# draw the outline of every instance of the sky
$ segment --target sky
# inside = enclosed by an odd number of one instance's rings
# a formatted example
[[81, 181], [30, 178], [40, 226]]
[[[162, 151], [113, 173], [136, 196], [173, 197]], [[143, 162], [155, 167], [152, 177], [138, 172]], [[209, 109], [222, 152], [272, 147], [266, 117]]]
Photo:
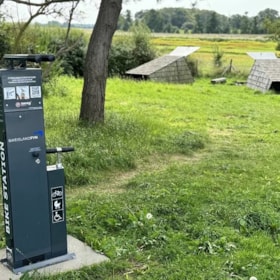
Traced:
[[[191, 8], [191, 3], [197, 2], [197, 8], [200, 9], [212, 10], [224, 15], [229, 16], [236, 14], [244, 15], [247, 11], [249, 16], [256, 16], [259, 12], [268, 8], [276, 10], [280, 13], [280, 0], [196, 0], [159, 0], [161, 1], [153, 0], [123, 0], [122, 14], [127, 10], [130, 10], [133, 16], [138, 12], [142, 10], [156, 9], [160, 9], [166, 7], [176, 7]], [[88, 23], [92, 24], [95, 23], [98, 11], [98, 6], [100, 1], [85, 0], [84, 4], [80, 7], [84, 14], [83, 23]]]
[[140, 10], [151, 9], [159, 9], [165, 7], [178, 7], [191, 8], [191, 3], [197, 2], [197, 8], [202, 9], [213, 10], [219, 13], [224, 15], [229, 16], [236, 14], [240, 14], [242, 15], [248, 12], [248, 16], [256, 16], [259, 12], [268, 8], [276, 10], [280, 13], [280, 0], [197, 0], [199, 1], [191, 0], [161, 0], [159, 4], [156, 0], [142, 0], [136, 1], [130, 0], [127, 4], [123, 4], [123, 11], [128, 9], [134, 14]]
[[[174, 7], [191, 8], [191, 3], [197, 2], [197, 8], [200, 9], [212, 10], [224, 15], [229, 16], [236, 14], [244, 15], [246, 11], [250, 17], [256, 15], [260, 12], [268, 8], [278, 11], [280, 16], [280, 0], [159, 0], [161, 1], [153, 0], [123, 0], [122, 14], [127, 10], [130, 10], [133, 17], [138, 12], [142, 10], [159, 9], [166, 7]], [[78, 15], [74, 21], [75, 23], [90, 24], [94, 24], [97, 17], [99, 5], [102, 0], [84, 0], [79, 5], [79, 10], [83, 13]], [[24, 13], [24, 9], [20, 9], [12, 12], [10, 10], [10, 14], [17, 15], [23, 21], [28, 13]], [[51, 20], [58, 20], [63, 22], [66, 19], [55, 19], [48, 17], [40, 17], [38, 21], [41, 22], [47, 22]], [[6, 1], [6, 3], [10, 3], [10, 1]], [[9, 5], [8, 10], [9, 12]]]

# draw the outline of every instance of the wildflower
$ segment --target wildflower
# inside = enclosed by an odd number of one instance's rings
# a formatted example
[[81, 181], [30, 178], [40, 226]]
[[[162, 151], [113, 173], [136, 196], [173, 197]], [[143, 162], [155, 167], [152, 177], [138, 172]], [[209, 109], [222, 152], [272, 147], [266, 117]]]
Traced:
[[153, 216], [151, 213], [147, 213], [146, 215], [146, 219], [150, 220], [151, 218], [152, 220]]

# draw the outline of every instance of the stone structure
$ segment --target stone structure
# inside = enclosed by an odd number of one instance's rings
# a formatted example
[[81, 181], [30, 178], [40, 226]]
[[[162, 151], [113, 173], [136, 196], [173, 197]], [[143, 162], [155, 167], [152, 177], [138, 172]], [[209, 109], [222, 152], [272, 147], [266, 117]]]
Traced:
[[255, 59], [255, 60], [247, 80], [247, 86], [253, 89], [258, 90], [264, 93], [269, 90], [273, 90], [280, 93], [280, 60], [272, 53], [248, 53], [251, 57]]
[[128, 71], [126, 73], [127, 76], [137, 79], [157, 81], [157, 82], [178, 83], [193, 83], [194, 79], [190, 70], [188, 64], [186, 57], [198, 49], [198, 47], [177, 47], [174, 51], [167, 55], [162, 56]]

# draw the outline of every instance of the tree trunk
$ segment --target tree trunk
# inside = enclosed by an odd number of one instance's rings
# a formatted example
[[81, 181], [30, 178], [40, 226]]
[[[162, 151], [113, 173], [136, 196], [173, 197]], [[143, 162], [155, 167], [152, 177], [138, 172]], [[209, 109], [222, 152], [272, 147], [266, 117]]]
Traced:
[[108, 58], [112, 40], [115, 31], [117, 27], [118, 20], [122, 6], [122, 0], [102, 0], [97, 19], [93, 32], [91, 36], [86, 57], [84, 73], [84, 81], [80, 114], [80, 119], [83, 120], [94, 123], [100, 122], [104, 122], [105, 95], [107, 75], [108, 75]]

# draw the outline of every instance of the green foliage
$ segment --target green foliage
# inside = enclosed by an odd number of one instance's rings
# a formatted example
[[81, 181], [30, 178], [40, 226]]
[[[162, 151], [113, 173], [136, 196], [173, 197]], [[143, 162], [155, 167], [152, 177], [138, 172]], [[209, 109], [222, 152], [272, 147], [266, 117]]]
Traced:
[[224, 53], [217, 44], [213, 48], [213, 60], [214, 66], [219, 67], [223, 66], [222, 65], [222, 61]]
[[110, 52], [109, 58], [108, 67], [109, 76], [123, 76], [127, 70], [128, 70], [134, 67], [134, 58], [132, 54], [134, 47], [133, 42], [132, 44], [131, 38], [127, 38], [127, 36], [123, 37], [119, 37], [115, 40], [114, 41], [111, 47]]
[[121, 14], [118, 21], [118, 29], [121, 30], [128, 31], [132, 24], [133, 24], [132, 15], [131, 17], [131, 12], [128, 10], [126, 10], [124, 15]]
[[9, 25], [6, 24], [2, 22], [0, 22], [0, 60], [1, 60], [4, 54], [9, 53], [11, 48], [9, 34], [10, 34], [9, 29]]
[[39, 25], [40, 24], [29, 25], [17, 46], [15, 46], [15, 39], [19, 32], [22, 27], [22, 23], [18, 25], [13, 24], [9, 23], [9, 27], [14, 36], [12, 37], [10, 42], [13, 47], [13, 53], [46, 53], [49, 51], [47, 47], [47, 43], [48, 41], [55, 32], [59, 32], [59, 30], [54, 30], [50, 28], [45, 28]]
[[264, 21], [264, 24], [269, 33], [270, 33], [273, 40], [276, 41], [277, 45], [276, 44], [275, 50], [279, 51], [280, 49], [280, 19], [272, 21], [268, 19]]
[[[80, 77], [83, 76], [83, 68], [87, 43], [86, 37], [83, 31], [77, 29], [71, 30], [68, 40], [66, 40], [66, 28], [49, 26], [45, 27], [38, 24], [34, 24], [29, 26], [16, 49], [16, 53], [24, 53], [28, 54], [37, 53], [44, 53], [42, 54], [50, 53], [56, 55], [56, 61], [51, 66], [50, 70], [46, 65], [41, 66], [45, 69], [44, 74], [48, 73], [49, 77], [55, 77], [53, 76], [64, 74], [76, 77]], [[0, 37], [0, 44], [2, 44], [0, 52], [0, 56], [12, 50], [12, 48], [14, 37], [8, 37], [8, 34], [19, 32], [17, 28], [11, 24], [3, 24], [3, 28], [1, 28]]]
[[137, 24], [132, 26], [130, 30], [132, 33], [132, 39], [135, 46], [132, 52], [135, 62], [136, 65], [140, 65], [155, 58], [156, 54], [155, 49], [152, 45], [150, 40], [151, 36], [151, 34], [149, 28], [145, 25], [139, 23]]
[[266, 9], [258, 13], [258, 15], [251, 17], [246, 13], [243, 15], [233, 15], [228, 17], [209, 10], [190, 9], [180, 8], [164, 8], [157, 10], [152, 9], [138, 12], [135, 16], [137, 21], [141, 21], [148, 25], [149, 28], [154, 32], [161, 32], [178, 33], [179, 30], [183, 30], [186, 33], [208, 33], [223, 34], [221, 33], [234, 34], [238, 33], [247, 34], [266, 34], [267, 31], [264, 27], [264, 21], [269, 20], [273, 22], [279, 20], [279, 15], [278, 11], [271, 9]]
[[86, 51], [87, 42], [86, 41], [83, 32], [76, 31], [71, 31], [69, 39], [65, 43], [65, 34], [59, 35], [57, 37], [54, 34], [48, 44], [48, 49], [53, 53], [58, 54], [59, 63], [61, 68], [63, 69], [62, 74], [64, 74], [76, 77], [83, 77], [83, 70]]
[[150, 31], [144, 24], [138, 24], [133, 26], [130, 30], [132, 35], [131, 36], [119, 37], [114, 41], [110, 51], [109, 62], [109, 76], [123, 76], [127, 70], [135, 67], [151, 60], [155, 58], [156, 54], [155, 49], [152, 45], [150, 41]]
[[187, 63], [193, 77], [199, 77], [200, 75], [198, 67], [198, 61], [194, 59], [190, 58], [187, 58]]

